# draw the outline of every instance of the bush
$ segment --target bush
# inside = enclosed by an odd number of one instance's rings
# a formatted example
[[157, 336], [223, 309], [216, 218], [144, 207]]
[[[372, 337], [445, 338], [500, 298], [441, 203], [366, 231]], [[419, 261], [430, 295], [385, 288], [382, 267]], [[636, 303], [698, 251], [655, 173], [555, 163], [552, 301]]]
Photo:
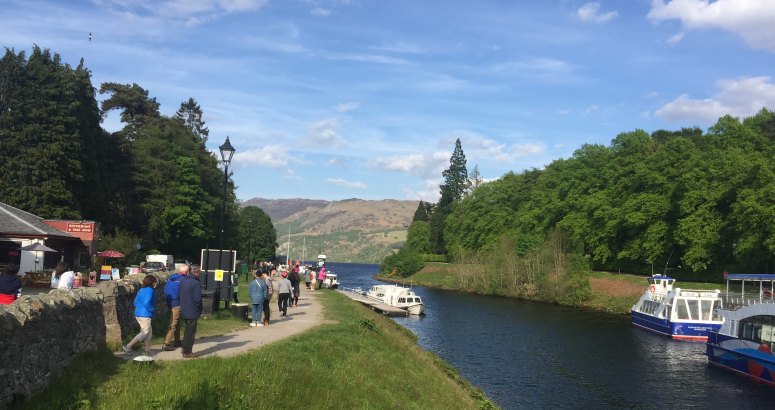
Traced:
[[401, 277], [405, 277], [416, 273], [424, 267], [424, 263], [421, 257], [417, 254], [408, 250], [406, 247], [402, 247], [398, 252], [392, 255], [388, 255], [382, 262], [379, 269], [379, 273], [390, 273], [394, 270], [398, 272]]
[[420, 254], [419, 257], [425, 262], [431, 262], [450, 263], [451, 261], [451, 257], [450, 255], [446, 255], [424, 254]]

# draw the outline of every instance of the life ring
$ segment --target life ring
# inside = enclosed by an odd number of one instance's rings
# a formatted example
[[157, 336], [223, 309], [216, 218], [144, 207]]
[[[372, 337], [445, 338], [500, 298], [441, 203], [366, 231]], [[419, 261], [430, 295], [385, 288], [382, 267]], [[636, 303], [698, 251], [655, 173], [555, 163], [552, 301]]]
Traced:
[[653, 285], [651, 285], [650, 290], [653, 294], [656, 290], [656, 287]]

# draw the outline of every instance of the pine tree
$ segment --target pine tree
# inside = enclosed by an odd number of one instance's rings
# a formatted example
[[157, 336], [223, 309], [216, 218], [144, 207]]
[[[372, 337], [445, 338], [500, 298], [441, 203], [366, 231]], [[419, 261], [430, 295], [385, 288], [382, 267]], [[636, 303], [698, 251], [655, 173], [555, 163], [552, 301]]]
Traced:
[[425, 203], [421, 200], [416, 211], [413, 217], [413, 223], [417, 221], [423, 221], [427, 222], [430, 220]]
[[466, 159], [463, 152], [460, 139], [456, 139], [455, 148], [450, 159], [450, 167], [442, 173], [445, 180], [445, 184], [441, 186], [441, 193], [443, 196], [445, 188], [447, 191], [452, 201], [457, 200], [462, 198], [465, 192], [468, 176], [466, 166]]
[[180, 120], [188, 131], [192, 134], [198, 137], [197, 141], [204, 143], [208, 142], [209, 130], [205, 125], [205, 121], [202, 120], [203, 112], [201, 108], [193, 98], [190, 98], [187, 102], [182, 102], [180, 107], [175, 114], [176, 118]]
[[99, 92], [101, 94], [110, 94], [110, 97], [102, 101], [101, 106], [101, 116], [106, 117], [107, 113], [115, 109], [121, 109], [121, 122], [128, 124], [124, 130], [124, 135], [130, 142], [139, 137], [141, 128], [155, 118], [159, 117], [159, 108], [160, 104], [156, 102], [156, 98], [149, 98], [149, 92], [136, 84], [122, 84], [107, 82], [101, 85]]
[[476, 166], [469, 176], [466, 185], [466, 196], [471, 196], [475, 190], [477, 188], [482, 185], [483, 179], [480, 174], [478, 170], [478, 165], [474, 165]]

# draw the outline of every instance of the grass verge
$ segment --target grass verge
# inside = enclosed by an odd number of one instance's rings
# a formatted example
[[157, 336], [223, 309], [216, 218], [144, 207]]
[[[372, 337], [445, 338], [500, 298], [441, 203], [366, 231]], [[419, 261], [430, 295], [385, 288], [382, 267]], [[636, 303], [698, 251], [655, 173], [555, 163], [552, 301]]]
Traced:
[[326, 318], [338, 322], [320, 326], [233, 358], [212, 357], [195, 360], [139, 364], [115, 358], [107, 348], [79, 356], [65, 369], [64, 374], [41, 393], [12, 407], [21, 409], [133, 409], [141, 408], [164, 409], [275, 409], [280, 408], [327, 409], [459, 409], [496, 408], [481, 393], [457, 375], [453, 368], [416, 345], [414, 335], [396, 323], [373, 312], [335, 292], [321, 292], [319, 297], [324, 306]]

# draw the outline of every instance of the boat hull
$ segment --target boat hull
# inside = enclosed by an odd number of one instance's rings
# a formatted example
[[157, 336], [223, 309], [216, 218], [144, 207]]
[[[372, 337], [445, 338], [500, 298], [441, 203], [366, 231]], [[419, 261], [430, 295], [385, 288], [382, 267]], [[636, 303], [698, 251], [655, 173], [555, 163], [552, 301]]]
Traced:
[[725, 368], [770, 384], [775, 385], [775, 358], [769, 352], [769, 347], [763, 344], [757, 349], [742, 345], [737, 339], [711, 332], [707, 345], [706, 355], [710, 364]]
[[426, 309], [424, 305], [422, 304], [418, 304], [420, 305], [415, 305], [411, 306], [406, 309], [408, 313], [414, 315], [418, 315], [422, 314], [425, 310]]
[[697, 323], [689, 322], [672, 322], [666, 319], [662, 319], [658, 318], [638, 312], [632, 312], [632, 324], [638, 327], [660, 334], [678, 339], [693, 340], [707, 340], [710, 331], [716, 331], [721, 328], [721, 324], [705, 323], [701, 322]]

